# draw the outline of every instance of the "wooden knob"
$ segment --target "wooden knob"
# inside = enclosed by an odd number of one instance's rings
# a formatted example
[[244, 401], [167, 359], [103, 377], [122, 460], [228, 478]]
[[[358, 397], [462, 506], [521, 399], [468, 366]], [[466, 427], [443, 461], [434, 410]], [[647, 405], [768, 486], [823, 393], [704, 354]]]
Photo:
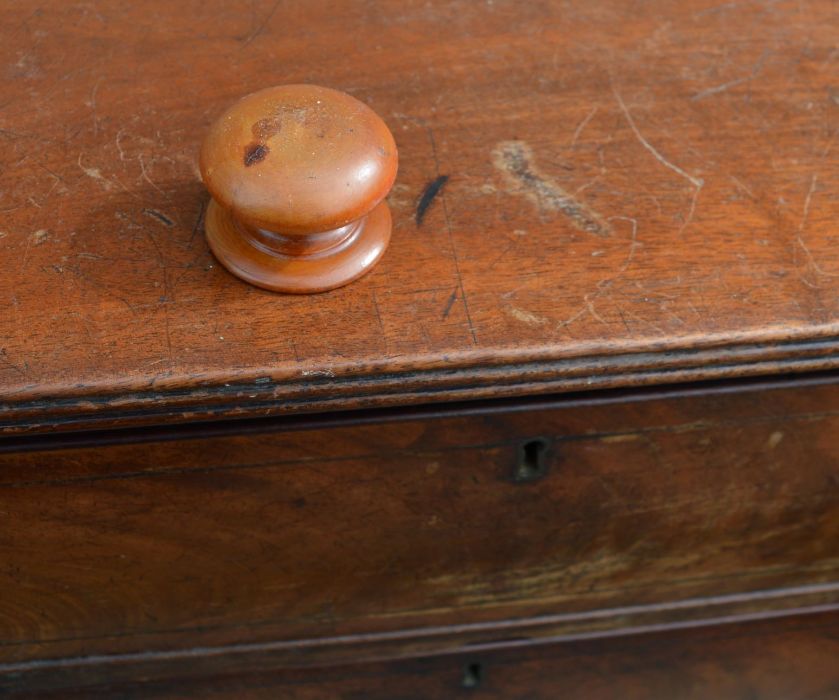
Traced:
[[386, 125], [369, 107], [346, 93], [312, 85], [286, 85], [251, 93], [232, 106], [212, 125], [201, 147], [200, 164], [202, 178], [212, 196], [206, 215], [206, 237], [216, 258], [236, 276], [268, 290], [297, 293], [321, 292], [349, 283], [369, 271], [382, 255], [390, 240], [391, 216], [384, 199], [395, 180], [398, 160], [394, 140]]

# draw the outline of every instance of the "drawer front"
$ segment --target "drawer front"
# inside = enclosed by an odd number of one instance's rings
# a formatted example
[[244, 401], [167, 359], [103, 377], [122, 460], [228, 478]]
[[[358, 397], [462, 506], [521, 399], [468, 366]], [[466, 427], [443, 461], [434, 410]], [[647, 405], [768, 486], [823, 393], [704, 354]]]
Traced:
[[161, 681], [104, 687], [86, 687], [75, 692], [37, 696], [43, 700], [185, 700], [196, 697], [205, 700], [319, 700], [334, 698], [351, 700], [455, 700], [459, 698], [489, 700], [669, 700], [832, 700], [839, 695], [839, 671], [834, 660], [839, 656], [839, 615], [833, 613], [615, 638], [416, 659], [274, 672], [222, 675], [210, 678], [179, 677]]
[[[188, 433], [124, 436], [120, 442], [9, 451], [0, 454], [0, 675], [38, 673], [37, 661], [103, 654], [160, 653], [177, 667], [195, 646], [274, 667], [389, 655], [411, 655], [526, 639], [568, 638], [801, 608], [824, 608], [839, 600], [834, 581], [839, 581], [839, 387], [830, 383], [513, 404], [384, 417], [348, 415], [340, 419], [240, 424], [238, 434]], [[90, 662], [58, 670], [49, 663], [51, 683], [92, 672]], [[118, 677], [146, 663], [135, 657], [111, 668]]]

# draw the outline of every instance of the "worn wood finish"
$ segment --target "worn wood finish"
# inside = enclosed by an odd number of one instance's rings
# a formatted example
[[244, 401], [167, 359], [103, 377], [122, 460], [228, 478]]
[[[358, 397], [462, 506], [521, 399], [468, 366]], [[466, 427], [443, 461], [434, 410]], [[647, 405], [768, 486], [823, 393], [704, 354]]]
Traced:
[[[837, 214], [835, 2], [824, 0], [723, 4], [710, 0], [656, 1], [637, 7], [618, 0], [452, 2], [215, 1], [120, 3], [101, 0], [92, 4], [6, 2], [0, 10], [0, 155], [0, 304], [0, 422], [7, 431], [386, 405], [830, 368], [839, 365]], [[389, 200], [395, 219], [391, 251], [374, 273], [346, 290], [312, 298], [284, 298], [243, 285], [217, 266], [201, 234], [207, 198], [196, 171], [199, 145], [212, 119], [243, 93], [286, 82], [312, 82], [344, 89], [373, 107], [394, 129], [402, 157], [399, 181]]]
[[[839, 310], [836, 4], [828, 0], [761, 2], [576, 0], [378, 0], [210, 0], [64, 3], [23, 1], [0, 6], [0, 562], [0, 695], [82, 697], [538, 697], [829, 697], [836, 694], [835, 642], [839, 609]], [[368, 216], [392, 210], [393, 244], [374, 271], [346, 288], [313, 296], [278, 295], [243, 283], [221, 269], [209, 249], [221, 212], [200, 181], [198, 150], [213, 121], [241, 95], [272, 85], [305, 83], [338, 87], [371, 107], [392, 128], [400, 155], [400, 174], [388, 198]], [[203, 162], [216, 198], [256, 225], [282, 223], [288, 252], [296, 224], [254, 189], [249, 200], [230, 199]], [[232, 144], [250, 176], [282, 148], [265, 114], [244, 124], [258, 145]], [[322, 222], [335, 231], [362, 210], [337, 197]], [[465, 667], [484, 663], [480, 688], [462, 688]]]
[[320, 700], [324, 698], [346, 698], [350, 700], [447, 700], [458, 697], [485, 700], [613, 700], [616, 696], [630, 700], [833, 700], [839, 693], [839, 673], [834, 662], [839, 652], [839, 614], [835, 613], [709, 628], [677, 630], [664, 633], [492, 652], [478, 651], [457, 656], [275, 672], [217, 676], [200, 681], [188, 677], [142, 683], [87, 687], [78, 692], [10, 693], [8, 698], [48, 700], [97, 700], [118, 697], [122, 700], [174, 700], [192, 698], [251, 700]]
[[[237, 672], [443, 652], [631, 632], [839, 607], [839, 476], [835, 448], [839, 435], [839, 383], [828, 382], [594, 399], [424, 415], [282, 429], [282, 423], [252, 425], [246, 434], [169, 439], [0, 453], [0, 492], [4, 493], [0, 532], [0, 687], [56, 687], [182, 674], [187, 658], [191, 673]], [[537, 439], [545, 446], [545, 470], [521, 469], [522, 442]]]

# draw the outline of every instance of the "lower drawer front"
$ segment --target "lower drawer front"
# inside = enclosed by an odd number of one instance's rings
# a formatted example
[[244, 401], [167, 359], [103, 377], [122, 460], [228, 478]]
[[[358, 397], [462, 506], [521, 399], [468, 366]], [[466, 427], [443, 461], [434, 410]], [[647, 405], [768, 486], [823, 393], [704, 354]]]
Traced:
[[[834, 700], [839, 696], [839, 614], [830, 613], [634, 636], [416, 659], [268, 672], [217, 675], [209, 678], [176, 677], [158, 681], [95, 686], [34, 696], [41, 700], [262, 700], [320, 700], [336, 698], [347, 700], [616, 700]], [[25, 695], [12, 694], [10, 698], [21, 700]]]
[[[107, 667], [115, 681], [177, 672], [185, 664], [211, 672], [221, 657], [250, 671], [519, 643], [535, 639], [576, 639], [584, 636], [803, 609], [828, 609], [839, 597], [839, 497], [839, 387], [815, 384], [549, 402], [376, 418], [355, 416], [303, 423], [241, 424], [241, 434], [160, 434], [152, 440], [0, 453], [0, 688], [40, 677], [45, 684], [71, 684], [100, 672], [90, 655], [135, 654]], [[58, 666], [53, 660], [83, 657], [81, 661]], [[141, 654], [160, 654], [151, 663]]]

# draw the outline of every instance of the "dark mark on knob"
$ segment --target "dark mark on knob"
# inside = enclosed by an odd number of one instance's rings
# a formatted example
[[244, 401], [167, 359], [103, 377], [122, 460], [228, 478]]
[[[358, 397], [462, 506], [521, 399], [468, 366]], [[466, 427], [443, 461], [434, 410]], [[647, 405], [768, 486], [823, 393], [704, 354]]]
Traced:
[[247, 146], [245, 150], [244, 164], [247, 168], [263, 160], [267, 156], [270, 151], [267, 145], [259, 143], [254, 143]]

